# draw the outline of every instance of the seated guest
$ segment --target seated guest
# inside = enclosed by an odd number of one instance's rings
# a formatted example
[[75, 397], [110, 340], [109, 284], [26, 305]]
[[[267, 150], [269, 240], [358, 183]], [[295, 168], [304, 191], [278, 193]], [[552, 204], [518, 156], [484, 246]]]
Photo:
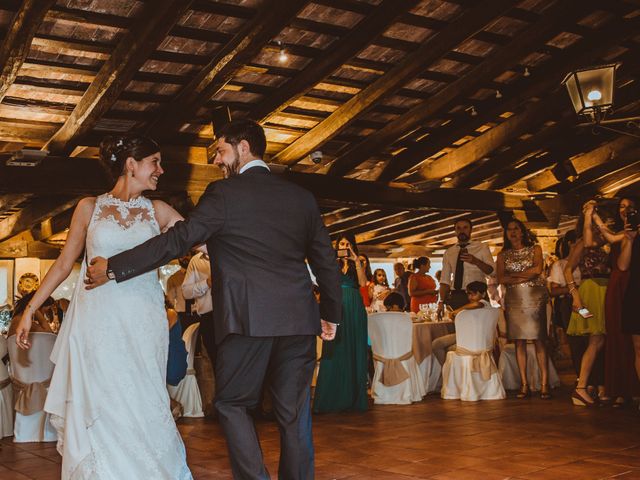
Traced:
[[169, 327], [169, 340], [166, 381], [170, 385], [177, 386], [186, 375], [187, 365], [187, 351], [182, 336], [182, 329], [178, 314], [172, 307], [171, 303], [165, 297], [165, 306]]
[[[468, 303], [450, 313], [451, 320], [454, 320], [456, 315], [462, 311], [483, 308], [490, 305], [487, 299], [487, 285], [479, 281], [473, 281], [468, 284], [466, 288]], [[442, 366], [445, 360], [448, 350], [454, 350], [456, 346], [456, 338], [455, 333], [436, 338], [432, 343], [432, 351]]]
[[[37, 332], [42, 333], [55, 333], [52, 329], [49, 323], [43, 314], [43, 310], [51, 308], [56, 302], [50, 296], [42, 305], [39, 309], [36, 310], [33, 316], [33, 322], [30, 332], [33, 333]], [[22, 314], [35, 294], [35, 291], [25, 295], [18, 300], [15, 305], [12, 318], [7, 335], [9, 337], [15, 334], [17, 326], [22, 316]]]
[[396, 292], [390, 292], [383, 301], [386, 311], [399, 312], [404, 312], [405, 306], [405, 302], [404, 298], [400, 293]]

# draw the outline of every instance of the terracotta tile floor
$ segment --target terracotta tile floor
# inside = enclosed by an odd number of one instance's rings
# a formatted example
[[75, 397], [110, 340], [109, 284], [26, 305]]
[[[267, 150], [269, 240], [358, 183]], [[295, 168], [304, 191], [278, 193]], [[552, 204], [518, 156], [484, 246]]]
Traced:
[[[636, 409], [615, 410], [611, 408], [587, 409], [572, 406], [565, 390], [556, 391], [554, 400], [544, 402], [538, 399], [497, 401], [471, 404], [429, 397], [423, 402], [408, 406], [375, 406], [368, 413], [315, 416], [314, 421], [316, 456], [316, 476], [317, 480], [356, 479], [487, 479], [640, 479], [640, 412]], [[206, 419], [183, 419], [179, 424], [188, 452], [189, 463], [196, 480], [231, 479], [224, 441], [217, 423]], [[59, 457], [53, 444], [15, 444], [8, 438], [0, 442], [0, 480], [26, 479], [51, 480], [59, 478]], [[274, 477], [277, 470], [278, 435], [275, 423], [261, 422], [258, 427], [268, 468]]]

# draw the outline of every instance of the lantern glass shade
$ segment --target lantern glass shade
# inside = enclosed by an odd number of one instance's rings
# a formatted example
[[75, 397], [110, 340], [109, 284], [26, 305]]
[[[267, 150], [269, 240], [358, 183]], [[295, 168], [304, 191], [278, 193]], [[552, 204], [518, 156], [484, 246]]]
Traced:
[[591, 114], [597, 111], [602, 112], [607, 110], [613, 106], [613, 95], [615, 80], [615, 70], [618, 64], [612, 64], [603, 66], [586, 69], [578, 70], [569, 74], [562, 82], [566, 86], [575, 111], [579, 114]]

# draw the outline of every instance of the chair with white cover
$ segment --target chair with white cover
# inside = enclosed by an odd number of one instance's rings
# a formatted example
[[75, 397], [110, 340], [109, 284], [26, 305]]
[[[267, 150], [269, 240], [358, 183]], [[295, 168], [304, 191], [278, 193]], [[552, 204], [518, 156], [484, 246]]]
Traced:
[[[506, 345], [502, 348], [498, 364], [498, 369], [503, 382], [504, 388], [508, 390], [516, 390], [521, 387], [521, 383], [515, 350], [515, 345], [512, 343]], [[539, 391], [541, 386], [541, 379], [540, 370], [537, 361], [534, 343], [527, 343], [527, 378], [528, 384], [532, 391]], [[548, 366], [549, 384], [551, 388], [558, 387], [561, 383], [556, 369], [550, 357], [548, 358]]]
[[11, 381], [7, 367], [1, 360], [8, 353], [7, 340], [4, 336], [0, 335], [0, 438], [2, 438], [13, 435], [13, 389], [11, 385]]
[[203, 417], [202, 399], [195, 375], [194, 362], [195, 353], [200, 323], [194, 323], [187, 328], [183, 334], [183, 339], [187, 352], [187, 370], [186, 375], [177, 386], [166, 385], [170, 396], [170, 397], [182, 405], [184, 417]]
[[421, 400], [426, 393], [423, 381], [412, 351], [412, 332], [413, 326], [410, 316], [401, 312], [383, 312], [369, 315], [368, 320], [368, 330], [372, 348], [375, 368], [372, 384], [372, 396], [375, 404], [407, 404]]
[[465, 401], [492, 400], [504, 399], [506, 395], [492, 355], [499, 313], [498, 309], [486, 305], [484, 308], [459, 312], [455, 320], [457, 350], [448, 352], [443, 369], [443, 383], [441, 394], [442, 399], [459, 399]]
[[14, 389], [15, 422], [14, 427], [14, 442], [18, 443], [29, 442], [48, 442], [57, 440], [57, 433], [50, 423], [50, 415], [43, 410], [50, 381], [53, 373], [54, 365], [49, 358], [56, 340], [56, 334], [37, 332], [29, 335], [31, 346], [28, 350], [22, 350], [16, 345], [15, 334], [8, 338], [8, 349], [10, 358], [11, 378]]

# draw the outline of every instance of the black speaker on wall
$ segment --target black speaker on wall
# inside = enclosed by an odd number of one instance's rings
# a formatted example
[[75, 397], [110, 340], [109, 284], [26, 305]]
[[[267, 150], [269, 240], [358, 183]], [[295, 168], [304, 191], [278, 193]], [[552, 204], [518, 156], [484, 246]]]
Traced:
[[225, 106], [220, 106], [213, 109], [211, 113], [211, 118], [213, 130], [213, 135], [214, 139], [217, 138], [216, 131], [225, 125], [231, 122], [231, 113], [229, 107]]

